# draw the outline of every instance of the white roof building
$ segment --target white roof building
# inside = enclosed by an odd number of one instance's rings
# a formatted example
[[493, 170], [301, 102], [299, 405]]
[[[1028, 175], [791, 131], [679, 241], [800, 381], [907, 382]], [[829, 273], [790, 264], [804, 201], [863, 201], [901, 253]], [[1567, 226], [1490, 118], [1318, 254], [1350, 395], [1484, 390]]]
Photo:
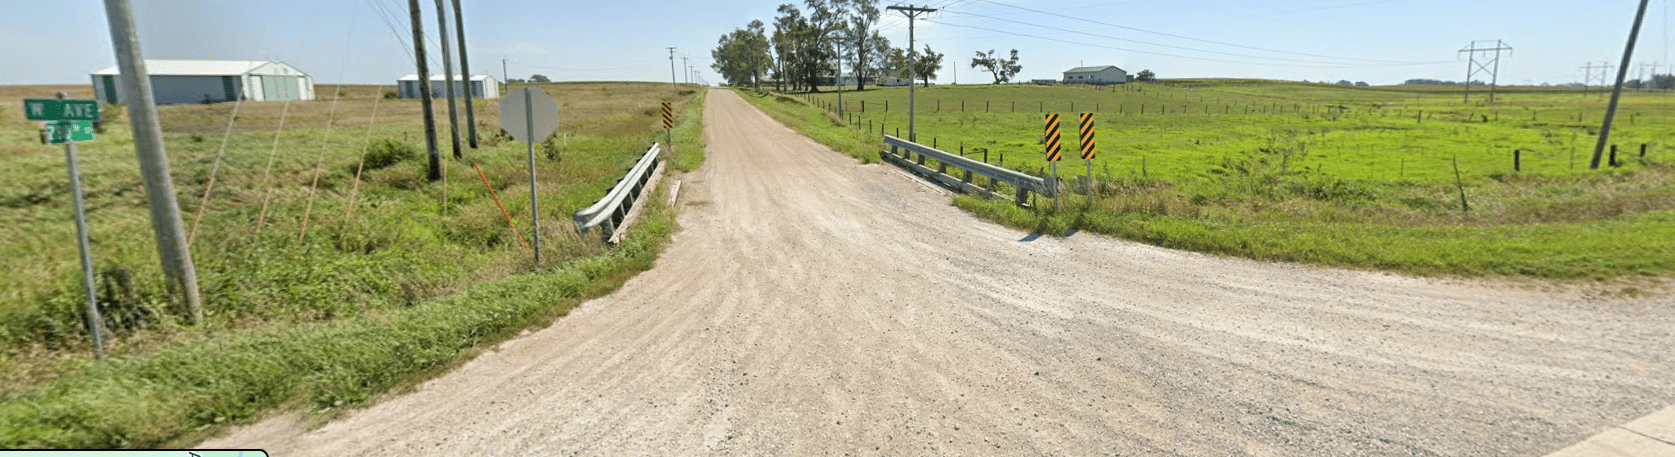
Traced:
[[1127, 72], [1115, 66], [1106, 65], [1102, 66], [1077, 67], [1063, 72], [1063, 83], [1068, 84], [1117, 84], [1130, 82], [1131, 78]]
[[[501, 85], [498, 80], [487, 74], [479, 74], [470, 77], [470, 85], [473, 97], [479, 99], [500, 99]], [[417, 74], [409, 74], [398, 79], [398, 92], [401, 98], [420, 99], [420, 93], [418, 84], [419, 78]], [[443, 90], [446, 85], [446, 75], [431, 75], [431, 88], [433, 97], [441, 99], [446, 96]], [[455, 74], [454, 79], [454, 96], [463, 96], [463, 76]]]
[[[161, 60], [146, 59], [145, 63], [152, 87], [153, 96], [157, 103], [204, 103], [240, 100], [263, 101], [314, 100], [313, 79], [305, 73], [284, 63], [265, 61], [227, 60]], [[126, 103], [119, 80], [120, 72], [116, 66], [91, 73], [96, 97], [106, 103]]]

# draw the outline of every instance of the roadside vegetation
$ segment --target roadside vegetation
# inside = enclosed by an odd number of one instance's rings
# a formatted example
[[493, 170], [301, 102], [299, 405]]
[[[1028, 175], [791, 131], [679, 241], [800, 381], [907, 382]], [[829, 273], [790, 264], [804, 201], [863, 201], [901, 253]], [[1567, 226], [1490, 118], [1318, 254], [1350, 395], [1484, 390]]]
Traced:
[[[1084, 230], [1162, 246], [1241, 257], [1439, 276], [1496, 276], [1604, 280], [1669, 275], [1675, 268], [1675, 143], [1675, 97], [1661, 91], [1629, 93], [1619, 111], [1611, 142], [1621, 145], [1616, 166], [1587, 169], [1605, 101], [1596, 94], [1572, 90], [1501, 89], [1494, 104], [1476, 90], [1467, 104], [1457, 90], [1346, 86], [1265, 81], [1201, 80], [1106, 86], [939, 86], [918, 89], [917, 142], [1040, 176], [1052, 175], [1040, 140], [1044, 113], [1060, 113], [1065, 148], [1058, 172], [1067, 189], [1058, 206], [1039, 197], [1022, 209], [1008, 201], [960, 196], [954, 204], [981, 217], [1049, 235]], [[843, 115], [838, 115], [837, 94], [828, 92], [746, 97], [782, 121], [843, 152], [859, 157], [881, 148], [880, 134], [907, 134], [907, 88], [890, 87], [843, 94]], [[1077, 152], [1076, 114], [1095, 112], [1099, 155], [1093, 162], [1093, 200], [1071, 190], [1087, 171]], [[1513, 150], [1520, 150], [1519, 170], [1514, 170]]]
[[[661, 134], [658, 102], [672, 101], [678, 113], [671, 170], [692, 171], [702, 163], [702, 87], [644, 83], [540, 84], [561, 105], [559, 133], [536, 147], [544, 264], [536, 266], [482, 182], [489, 181], [526, 239], [529, 215], [525, 146], [500, 133], [494, 99], [475, 107], [482, 149], [463, 149], [464, 159], [446, 160], [447, 184], [428, 182], [419, 102], [387, 98], [393, 87], [319, 85], [317, 101], [257, 103], [230, 104], [164, 106], [160, 109], [179, 201], [189, 230], [202, 211], [192, 246], [204, 301], [205, 321], [192, 326], [165, 294], [142, 190], [122, 107], [106, 105], [102, 134], [79, 148], [105, 323], [109, 361], [93, 361], [61, 149], [38, 144], [34, 126], [15, 109], [0, 112], [0, 180], [0, 219], [15, 235], [0, 246], [0, 338], [0, 448], [82, 448], [188, 446], [220, 428], [280, 409], [328, 410], [358, 404], [385, 390], [415, 383], [525, 328], [542, 327], [587, 298], [602, 295], [649, 266], [674, 228], [673, 211], [655, 197], [640, 200], [650, 205], [623, 244], [606, 247], [595, 233], [576, 235], [569, 214], [596, 201]], [[50, 97], [56, 88], [7, 87], [0, 91], [13, 98]], [[445, 102], [437, 102], [441, 154], [451, 156]]]

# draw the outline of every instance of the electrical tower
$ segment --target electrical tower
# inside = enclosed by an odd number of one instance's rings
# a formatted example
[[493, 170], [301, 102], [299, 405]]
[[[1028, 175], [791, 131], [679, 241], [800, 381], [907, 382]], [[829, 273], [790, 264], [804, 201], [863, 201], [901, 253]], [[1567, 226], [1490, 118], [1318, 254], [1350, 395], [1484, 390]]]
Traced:
[[[1468, 70], [1465, 81], [1465, 101], [1469, 102], [1469, 93], [1473, 76], [1479, 73], [1488, 73], [1491, 79], [1489, 101], [1494, 102], [1495, 89], [1498, 82], [1498, 65], [1501, 51], [1510, 51], [1514, 49], [1504, 44], [1501, 40], [1495, 40], [1493, 47], [1479, 47], [1480, 41], [1473, 41], [1465, 48], [1461, 49], [1458, 53], [1465, 53], [1468, 57]], [[1488, 46], [1487, 40], [1482, 40], [1483, 46]], [[1483, 60], [1478, 57], [1480, 53], [1484, 55]], [[1492, 57], [1488, 54], [1492, 52]]]
[[915, 57], [909, 64], [909, 86], [910, 90], [909, 121], [909, 136], [908, 141], [916, 141], [914, 116], [915, 110], [915, 97], [913, 80], [916, 74], [917, 61], [914, 40], [914, 25], [916, 17], [921, 14], [938, 11], [934, 8], [893, 5], [885, 9], [900, 11], [909, 18], [910, 42], [908, 50], [910, 57]]
[[[1597, 79], [1602, 88], [1606, 85], [1608, 78], [1609, 62], [1602, 61], [1597, 64], [1589, 61], [1585, 66], [1580, 67], [1584, 72], [1584, 96], [1590, 91], [1593, 86], [1593, 82]], [[1596, 69], [1598, 74], [1596, 75]]]

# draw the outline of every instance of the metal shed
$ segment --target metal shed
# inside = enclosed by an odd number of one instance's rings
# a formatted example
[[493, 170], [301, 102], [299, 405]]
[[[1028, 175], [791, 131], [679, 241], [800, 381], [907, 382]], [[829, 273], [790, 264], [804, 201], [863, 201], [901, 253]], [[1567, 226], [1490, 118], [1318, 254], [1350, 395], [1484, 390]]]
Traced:
[[[157, 103], [200, 103], [242, 100], [256, 101], [314, 100], [314, 80], [305, 73], [284, 63], [264, 61], [214, 60], [148, 60], [145, 64], [150, 77], [154, 98]], [[119, 83], [119, 71], [117, 67], [110, 67], [91, 74], [96, 97], [106, 103], [125, 103], [123, 91]]]
[[1131, 78], [1127, 72], [1115, 66], [1106, 65], [1102, 66], [1079, 67], [1068, 70], [1063, 73], [1063, 83], [1068, 84], [1117, 84], [1130, 82]]
[[[479, 99], [500, 99], [500, 82], [490, 75], [483, 74], [471, 76], [470, 83], [473, 97]], [[417, 83], [419, 79], [417, 74], [410, 74], [398, 79], [398, 92], [401, 98], [415, 99], [420, 98], [420, 92]], [[443, 98], [445, 94], [443, 89], [446, 84], [445, 75], [431, 75], [431, 81], [432, 97]], [[454, 75], [454, 95], [463, 96], [462, 75]]]

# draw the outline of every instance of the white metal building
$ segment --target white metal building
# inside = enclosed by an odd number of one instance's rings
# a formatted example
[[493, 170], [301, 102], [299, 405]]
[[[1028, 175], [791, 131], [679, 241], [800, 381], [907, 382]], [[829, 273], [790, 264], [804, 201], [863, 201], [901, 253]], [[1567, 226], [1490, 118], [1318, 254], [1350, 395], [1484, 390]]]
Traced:
[[1063, 83], [1068, 84], [1117, 84], [1130, 82], [1131, 78], [1127, 72], [1115, 66], [1107, 65], [1103, 66], [1077, 67], [1063, 72]]
[[[489, 74], [473, 75], [470, 82], [473, 97], [479, 99], [499, 99], [501, 94], [500, 82]], [[418, 84], [419, 77], [415, 74], [411, 74], [398, 79], [398, 92], [401, 98], [420, 99], [420, 92]], [[432, 96], [440, 99], [446, 95], [443, 90], [446, 85], [446, 75], [431, 75], [431, 82]], [[463, 96], [463, 78], [459, 75], [454, 75], [454, 87], [456, 96]]]
[[[240, 99], [256, 101], [313, 100], [315, 96], [312, 77], [284, 63], [263, 61], [201, 60], [148, 60], [146, 66], [151, 82], [154, 98], [157, 103], [194, 103], [235, 101]], [[106, 103], [126, 103], [117, 67], [110, 67], [91, 74], [96, 97]]]

